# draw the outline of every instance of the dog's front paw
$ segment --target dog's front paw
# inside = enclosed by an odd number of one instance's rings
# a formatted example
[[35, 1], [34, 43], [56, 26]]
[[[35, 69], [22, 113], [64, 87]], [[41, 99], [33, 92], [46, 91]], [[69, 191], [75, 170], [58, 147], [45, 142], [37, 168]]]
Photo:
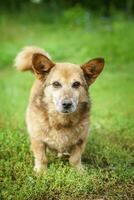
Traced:
[[84, 172], [85, 170], [85, 169], [81, 162], [76, 163], [78, 164], [74, 163], [71, 163], [70, 161], [70, 165], [74, 168], [80, 172]]
[[47, 170], [47, 164], [36, 163], [34, 167], [34, 171], [37, 173], [46, 172]]
[[75, 166], [74, 166], [78, 171], [83, 172], [85, 171], [84, 165], [82, 165], [81, 163], [79, 164]]

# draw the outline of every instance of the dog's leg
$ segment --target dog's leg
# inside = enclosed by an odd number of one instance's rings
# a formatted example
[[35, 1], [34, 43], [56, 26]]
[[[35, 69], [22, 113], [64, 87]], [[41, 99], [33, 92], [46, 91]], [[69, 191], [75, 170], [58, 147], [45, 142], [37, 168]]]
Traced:
[[74, 167], [79, 170], [82, 170], [83, 168], [81, 162], [81, 156], [85, 146], [85, 143], [83, 142], [80, 144], [78, 144], [74, 146], [71, 152], [69, 160], [70, 165]]
[[34, 169], [37, 173], [38, 172], [44, 169], [47, 169], [47, 164], [48, 160], [47, 162], [46, 151], [45, 153], [46, 149], [46, 146], [43, 142], [32, 138], [31, 141], [31, 148], [33, 152], [35, 159], [35, 164]]

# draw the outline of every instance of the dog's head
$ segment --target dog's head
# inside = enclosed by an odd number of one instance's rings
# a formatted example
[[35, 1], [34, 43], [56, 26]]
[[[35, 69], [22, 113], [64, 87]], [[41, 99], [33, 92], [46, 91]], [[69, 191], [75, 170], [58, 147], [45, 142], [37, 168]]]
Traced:
[[33, 70], [38, 79], [39, 79], [43, 82], [44, 86], [44, 96], [47, 97], [47, 101], [53, 105], [53, 109], [61, 113], [71, 113], [76, 111], [79, 104], [83, 103], [84, 102], [88, 102], [88, 86], [90, 86], [95, 80], [101, 72], [103, 70], [104, 64], [104, 59], [100, 58], [96, 58], [89, 61], [83, 65], [79, 65], [68, 63], [55, 63], [45, 56], [41, 54], [34, 54], [33, 57], [32, 61], [33, 65]]

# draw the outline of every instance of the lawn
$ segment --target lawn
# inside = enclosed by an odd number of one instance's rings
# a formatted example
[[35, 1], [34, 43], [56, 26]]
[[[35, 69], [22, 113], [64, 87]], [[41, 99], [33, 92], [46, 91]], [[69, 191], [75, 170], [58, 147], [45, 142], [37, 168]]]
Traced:
[[[129, 200], [134, 199], [134, 68], [133, 64], [134, 56], [134, 29], [133, 20], [128, 21], [124, 18], [112, 19], [94, 19], [87, 25], [55, 23], [49, 24], [37, 21], [30, 21], [3, 14], [0, 20], [0, 104], [0, 200], [57, 200], [91, 200], [95, 199], [118, 200]], [[33, 75], [29, 73], [19, 73], [12, 67], [15, 56], [20, 49], [27, 45], [36, 45], [46, 49], [57, 62], [64, 61], [79, 63], [83, 63], [94, 57], [104, 57], [106, 62], [105, 68], [102, 74], [89, 90], [92, 101], [91, 122], [90, 132], [85, 152], [82, 161], [85, 166], [85, 171], [80, 173], [71, 168], [66, 160], [58, 158], [51, 154], [48, 155], [49, 161], [48, 171], [41, 176], [36, 176], [33, 171], [33, 157], [29, 147], [29, 140], [24, 120], [26, 107], [31, 86], [34, 79]]]

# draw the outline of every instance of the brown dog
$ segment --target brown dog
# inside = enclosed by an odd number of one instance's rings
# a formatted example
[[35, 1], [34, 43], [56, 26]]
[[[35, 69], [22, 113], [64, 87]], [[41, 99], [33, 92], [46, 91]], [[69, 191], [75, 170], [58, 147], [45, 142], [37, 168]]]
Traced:
[[84, 149], [88, 133], [89, 124], [89, 120], [90, 102], [88, 95], [88, 87], [94, 82], [97, 77], [101, 72], [104, 66], [104, 59], [100, 58], [97, 58], [89, 61], [85, 64], [81, 66], [75, 64], [67, 63], [55, 63], [51, 60], [49, 55], [43, 50], [39, 48], [33, 47], [27, 47], [17, 55], [15, 64], [18, 70], [24, 71], [27, 70], [33, 71], [36, 77], [36, 80], [32, 88], [29, 103], [27, 110], [26, 119], [27, 126], [31, 141], [31, 145], [32, 149], [35, 159], [35, 165], [34, 169], [38, 172], [42, 169], [47, 168], [46, 148], [53, 150], [60, 154], [69, 153], [69, 163], [78, 169], [82, 169], [81, 160], [81, 156]]

